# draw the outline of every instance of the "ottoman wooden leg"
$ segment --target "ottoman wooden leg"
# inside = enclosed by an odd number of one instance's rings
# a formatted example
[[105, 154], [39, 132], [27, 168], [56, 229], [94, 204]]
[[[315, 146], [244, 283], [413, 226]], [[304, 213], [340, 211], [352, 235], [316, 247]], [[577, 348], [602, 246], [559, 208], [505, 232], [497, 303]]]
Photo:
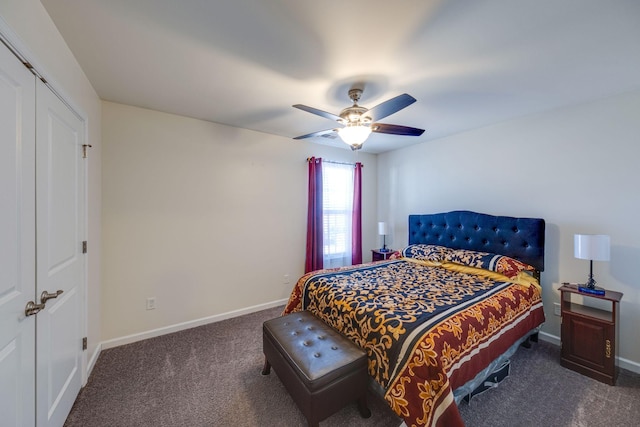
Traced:
[[371, 412], [369, 408], [368, 408], [366, 396], [362, 396], [362, 397], [358, 399], [357, 403], [358, 405], [358, 409], [362, 418], [368, 418], [371, 416]]
[[262, 375], [268, 375], [270, 374], [271, 366], [269, 362], [265, 356], [265, 360], [262, 372]]

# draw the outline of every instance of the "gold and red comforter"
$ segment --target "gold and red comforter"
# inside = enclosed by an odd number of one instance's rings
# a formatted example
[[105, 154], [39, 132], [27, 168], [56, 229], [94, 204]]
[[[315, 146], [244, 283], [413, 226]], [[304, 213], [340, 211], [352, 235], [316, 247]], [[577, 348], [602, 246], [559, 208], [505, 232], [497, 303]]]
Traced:
[[410, 426], [464, 426], [451, 391], [472, 379], [493, 360], [504, 352], [515, 342], [544, 321], [540, 288], [536, 280], [523, 272], [511, 279], [495, 272], [461, 265], [403, 258], [394, 260], [308, 273], [300, 278], [293, 290], [283, 314], [307, 309], [367, 351], [369, 360], [369, 373], [384, 391], [384, 397], [392, 409]]

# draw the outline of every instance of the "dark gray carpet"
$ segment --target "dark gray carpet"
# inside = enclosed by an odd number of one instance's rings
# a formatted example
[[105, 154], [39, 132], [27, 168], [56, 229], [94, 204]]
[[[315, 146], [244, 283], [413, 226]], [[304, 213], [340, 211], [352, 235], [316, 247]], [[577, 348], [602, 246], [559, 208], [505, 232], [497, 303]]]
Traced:
[[462, 403], [459, 408], [466, 425], [470, 427], [519, 426], [524, 427], [568, 426], [575, 427], [640, 427], [640, 375], [626, 370], [621, 370], [615, 387], [607, 385], [560, 366], [560, 347], [546, 342], [533, 343], [532, 349], [519, 348], [511, 360], [511, 375], [496, 388], [473, 398], [469, 404]]
[[[261, 326], [263, 321], [280, 315], [282, 306], [236, 318], [103, 351], [98, 360], [87, 385], [81, 392], [66, 422], [65, 427], [170, 426], [304, 426], [306, 422], [274, 373], [268, 376], [260, 375], [263, 363]], [[473, 398], [470, 405], [462, 403], [460, 409], [468, 427], [497, 426], [640, 426], [640, 376], [623, 370], [615, 387], [609, 387], [559, 366], [559, 348], [541, 341], [530, 350], [520, 348], [512, 359], [511, 375], [498, 388]], [[398, 426], [401, 422], [380, 398], [370, 394], [371, 419], [361, 419], [355, 404], [348, 406], [321, 423], [322, 426]]]

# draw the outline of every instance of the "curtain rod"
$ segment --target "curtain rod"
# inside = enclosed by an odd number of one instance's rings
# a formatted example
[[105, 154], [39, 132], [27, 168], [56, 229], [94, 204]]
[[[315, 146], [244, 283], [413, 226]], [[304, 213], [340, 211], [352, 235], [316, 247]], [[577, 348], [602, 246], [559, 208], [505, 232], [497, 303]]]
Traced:
[[[350, 165], [355, 166], [356, 163], [340, 162], [336, 161], [326, 160], [323, 159], [322, 161], [328, 163], [335, 164]], [[309, 157], [305, 160], [308, 162], [310, 162], [312, 158], [310, 157]], [[362, 165], [361, 163], [362, 167], [364, 167], [363, 163]]]

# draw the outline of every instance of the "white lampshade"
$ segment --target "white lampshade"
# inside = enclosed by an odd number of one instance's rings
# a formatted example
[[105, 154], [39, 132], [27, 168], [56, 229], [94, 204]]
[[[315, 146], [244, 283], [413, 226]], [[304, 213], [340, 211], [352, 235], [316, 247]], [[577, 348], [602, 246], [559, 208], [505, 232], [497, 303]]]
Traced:
[[365, 141], [371, 133], [371, 127], [359, 124], [347, 124], [345, 127], [338, 130], [338, 134], [345, 143], [353, 147], [360, 147]]
[[386, 235], [388, 234], [388, 230], [387, 223], [385, 222], [379, 222], [378, 225], [378, 231], [379, 235]]
[[608, 261], [610, 258], [610, 237], [607, 235], [594, 235], [576, 234], [574, 237], [574, 258], [601, 261]]

